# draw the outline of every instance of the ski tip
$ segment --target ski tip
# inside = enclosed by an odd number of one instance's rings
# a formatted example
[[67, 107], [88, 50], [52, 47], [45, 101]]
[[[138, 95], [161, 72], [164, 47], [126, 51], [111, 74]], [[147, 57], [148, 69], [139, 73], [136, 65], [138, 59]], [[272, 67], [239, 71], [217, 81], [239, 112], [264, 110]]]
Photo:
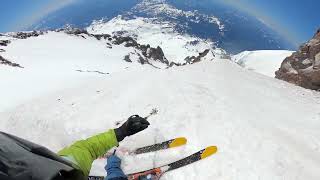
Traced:
[[176, 138], [169, 144], [169, 148], [172, 148], [181, 146], [186, 144], [187, 143], [187, 139], [184, 137], [178, 137], [180, 138]]
[[205, 149], [204, 150], [201, 154], [201, 159], [207, 158], [207, 157], [211, 156], [211, 155], [216, 153], [218, 149], [216, 146], [211, 146], [209, 147], [208, 147]]

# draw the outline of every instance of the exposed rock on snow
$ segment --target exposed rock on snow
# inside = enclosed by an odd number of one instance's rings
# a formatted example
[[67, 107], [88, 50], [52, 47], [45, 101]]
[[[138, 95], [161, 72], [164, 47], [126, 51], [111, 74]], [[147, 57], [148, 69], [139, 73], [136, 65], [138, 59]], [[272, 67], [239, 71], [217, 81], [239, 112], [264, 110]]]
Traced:
[[320, 50], [320, 31], [319, 29], [312, 39], [308, 42], [300, 47], [298, 51], [292, 54], [292, 56], [286, 58], [282, 63], [280, 69], [276, 73], [276, 78], [284, 80], [306, 88], [316, 90], [320, 90], [320, 60], [319, 56]]
[[56, 32], [65, 32], [67, 34], [79, 35], [82, 34], [88, 34], [88, 32], [84, 29], [74, 28], [70, 26], [66, 26], [65, 28], [57, 29]]
[[0, 40], [0, 46], [6, 46], [12, 41], [9, 40]]
[[202, 61], [201, 60], [201, 58], [205, 57], [210, 51], [209, 49], [206, 49], [204, 52], [200, 53], [199, 54], [196, 58], [195, 56], [189, 57], [189, 56], [185, 58], [186, 62], [186, 63], [191, 64], [198, 62]]
[[44, 34], [45, 33], [47, 32], [39, 31], [33, 31], [31, 32], [23, 32], [9, 33], [8, 35], [12, 36], [13, 38], [22, 39], [26, 39], [30, 37], [37, 37]]
[[191, 57], [189, 56], [185, 58], [185, 63], [177, 63], [171, 62], [169, 66], [169, 67], [176, 66], [183, 66], [191, 64], [197, 63], [203, 60], [213, 60], [215, 56], [209, 49], [207, 49], [203, 52], [199, 53], [199, 55], [197, 56], [193, 56]]
[[6, 65], [10, 66], [15, 67], [23, 68], [20, 64], [14, 63], [6, 59], [1, 56], [0, 57], [0, 64]]
[[[113, 43], [119, 45], [125, 43], [124, 47], [133, 47], [141, 51], [141, 52], [144, 56], [145, 57], [143, 61], [139, 61], [143, 64], [147, 63], [149, 64], [153, 64], [148, 60], [150, 59], [156, 61], [158, 61], [166, 65], [170, 64], [169, 63], [164, 54], [163, 51], [159, 45], [157, 48], [150, 47], [150, 45], [142, 45], [138, 43], [137, 42], [136, 40], [131, 37], [125, 36], [126, 37], [117, 36], [113, 36], [114, 39]], [[125, 59], [127, 59], [126, 57]], [[128, 62], [130, 62], [129, 60]]]
[[131, 64], [132, 60], [130, 59], [130, 55], [126, 55], [124, 58], [124, 59], [126, 62], [130, 62]]
[[168, 65], [169, 63], [169, 62], [166, 58], [163, 52], [163, 51], [160, 46], [157, 46], [157, 48], [153, 48], [148, 46], [140, 46], [141, 50], [142, 50], [142, 54], [148, 58], [152, 58], [151, 59], [159, 61], [164, 64]]
[[282, 61], [287, 57], [291, 55], [292, 55], [293, 51], [281, 50], [259, 50], [257, 51], [245, 51], [231, 57], [232, 61], [235, 62], [244, 68], [250, 70], [257, 72], [270, 77], [275, 77], [275, 73], [279, 68], [281, 64]]

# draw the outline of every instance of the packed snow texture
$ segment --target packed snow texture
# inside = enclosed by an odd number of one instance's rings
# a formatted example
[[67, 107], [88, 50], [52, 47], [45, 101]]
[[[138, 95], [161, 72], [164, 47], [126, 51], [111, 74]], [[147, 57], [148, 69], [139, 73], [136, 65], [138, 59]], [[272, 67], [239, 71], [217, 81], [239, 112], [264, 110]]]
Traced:
[[[57, 151], [75, 141], [116, 127], [116, 123], [123, 122], [131, 115], [138, 114], [145, 117], [154, 107], [159, 110], [159, 114], [150, 118], [150, 127], [137, 135], [126, 138], [120, 145], [118, 154], [123, 160], [122, 166], [126, 174], [144, 170], [171, 162], [211, 145], [218, 145], [218, 153], [202, 161], [166, 174], [161, 180], [229, 180], [281, 180], [285, 179], [296, 180], [320, 180], [320, 96], [319, 92], [310, 91], [279, 80], [270, 78], [242, 68], [226, 59], [216, 59], [212, 61], [203, 61], [192, 65], [165, 69], [158, 69], [136, 63], [126, 63], [122, 58], [132, 50], [121, 45], [108, 49], [105, 43], [89, 37], [84, 38], [60, 33], [50, 32], [46, 35], [22, 40], [15, 40], [9, 44], [1, 55], [22, 65], [23, 69], [0, 65], [1, 84], [0, 93], [0, 130], [16, 135], [46, 146], [52, 150]], [[181, 136], [188, 137], [188, 144], [181, 148], [134, 156], [124, 153], [125, 149], [130, 149]], [[105, 175], [104, 166], [106, 160], [98, 160], [93, 164], [91, 175]], [[177, 57], [185, 57], [188, 52], [183, 50], [176, 50]], [[76, 70], [109, 72], [109, 75], [94, 73], [79, 72]], [[147, 25], [152, 31], [161, 32], [158, 28]], [[149, 33], [151, 39], [149, 43], [156, 43]], [[175, 42], [175, 38], [165, 43]], [[118, 26], [126, 27], [124, 22]], [[163, 47], [170, 47], [164, 43]], [[166, 38], [164, 35], [157, 38]]]
[[241, 66], [249, 70], [255, 71], [255, 72], [263, 74], [270, 77], [275, 77], [275, 72], [280, 68], [281, 64], [286, 57], [290, 56], [293, 52], [294, 51], [280, 50], [259, 50], [257, 51], [245, 51], [233, 56], [232, 55], [232, 60], [237, 63]]
[[[0, 111], [7, 107], [10, 107], [22, 101], [53, 91], [71, 86], [80, 78], [81, 79], [87, 76], [93, 76], [99, 72], [112, 74], [124, 70], [129, 67], [131, 68], [140, 67], [141, 65], [137, 63], [126, 63], [122, 58], [130, 52], [134, 52], [133, 48], [124, 47], [123, 45], [115, 46], [110, 50], [103, 41], [98, 41], [93, 37], [80, 37], [68, 35], [64, 33], [50, 32], [49, 33], [38, 37], [33, 37], [23, 40], [11, 39], [11, 43], [7, 47], [3, 47], [5, 51], [1, 55], [7, 59], [19, 64], [24, 67], [23, 69], [10, 67], [2, 65], [0, 66], [1, 86], [1, 92]], [[89, 71], [93, 73], [85, 73]]]
[[153, 47], [160, 46], [169, 62], [184, 63], [187, 56], [196, 56], [200, 53], [209, 48], [217, 57], [225, 55], [225, 51], [221, 49], [215, 47], [213, 42], [209, 41], [205, 41], [201, 39], [184, 34], [182, 34], [175, 32], [173, 23], [168, 22], [164, 22], [158, 23], [155, 19], [145, 18], [140, 17], [133, 19], [127, 20], [120, 15], [105, 23], [103, 20], [93, 22], [91, 26], [87, 28], [88, 32], [95, 34], [111, 34], [120, 32], [129, 36], [136, 36], [137, 43], [144, 44], [149, 44]]

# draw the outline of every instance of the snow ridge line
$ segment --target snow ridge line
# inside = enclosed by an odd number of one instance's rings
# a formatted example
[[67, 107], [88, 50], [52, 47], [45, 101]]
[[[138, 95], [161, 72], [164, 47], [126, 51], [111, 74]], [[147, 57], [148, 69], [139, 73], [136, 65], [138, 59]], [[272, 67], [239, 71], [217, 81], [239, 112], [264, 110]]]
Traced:
[[[123, 57], [123, 61], [124, 60], [130, 63], [133, 62], [132, 57], [137, 60], [137, 62], [143, 65], [147, 64], [155, 68], [161, 69], [164, 68], [169, 68], [173, 66], [182, 66], [195, 63], [207, 58], [205, 57], [209, 54], [212, 54], [211, 58], [215, 57], [214, 52], [209, 53], [210, 49], [206, 49], [202, 52], [201, 52], [196, 56], [189, 56], [185, 57], [183, 63], [179, 63], [172, 61], [171, 62], [166, 58], [165, 54], [160, 46], [155, 47], [157, 48], [152, 47], [148, 44], [146, 45], [138, 43], [134, 35], [129, 35], [124, 31], [117, 31], [112, 34], [114, 35], [106, 34], [93, 34], [84, 29], [73, 28], [69, 25], [68, 27], [55, 30], [55, 32], [60, 32], [65, 33], [69, 35], [74, 35], [85, 39], [88, 37], [93, 37], [99, 41], [106, 40], [107, 48], [111, 49], [113, 45], [119, 45], [124, 44], [124, 46], [128, 48], [132, 47], [136, 50], [130, 53]], [[21, 32], [11, 33], [5, 34], [9, 37], [16, 38], [12, 40], [32, 38], [30, 37], [36, 37], [48, 34], [51, 31], [34, 31], [30, 32]], [[2, 57], [2, 64], [10, 65], [16, 67], [23, 67], [15, 63], [11, 63]], [[75, 70], [81, 72], [94, 72], [91, 70], [86, 70], [88, 71], [80, 70]], [[9, 43], [12, 41], [6, 41], [2, 40], [4, 42]]]

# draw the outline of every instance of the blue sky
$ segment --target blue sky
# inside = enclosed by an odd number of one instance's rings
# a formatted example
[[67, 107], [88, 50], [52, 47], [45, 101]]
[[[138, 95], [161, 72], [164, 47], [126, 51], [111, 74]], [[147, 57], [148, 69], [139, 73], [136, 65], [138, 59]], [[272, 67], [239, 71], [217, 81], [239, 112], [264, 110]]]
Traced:
[[0, 8], [0, 32], [15, 31], [22, 30], [28, 27], [37, 22], [44, 17], [50, 13], [60, 9], [75, 2], [80, 0], [2, 0]]
[[320, 28], [320, 21], [319, 14], [320, 0], [220, 0], [222, 2], [235, 7], [252, 15], [256, 17], [262, 21], [271, 28], [278, 32], [291, 42], [295, 44], [299, 44], [308, 40], [312, 37], [318, 28]]
[[[310, 39], [320, 25], [319, 13], [320, 1], [316, 0], [241, 0], [212, 0], [215, 1], [220, 1], [228, 5], [235, 7], [256, 17], [262, 21], [271, 28], [278, 32], [291, 42], [297, 45]], [[2, 0], [0, 8], [0, 32], [15, 31], [28, 27], [50, 13], [80, 0]]]

